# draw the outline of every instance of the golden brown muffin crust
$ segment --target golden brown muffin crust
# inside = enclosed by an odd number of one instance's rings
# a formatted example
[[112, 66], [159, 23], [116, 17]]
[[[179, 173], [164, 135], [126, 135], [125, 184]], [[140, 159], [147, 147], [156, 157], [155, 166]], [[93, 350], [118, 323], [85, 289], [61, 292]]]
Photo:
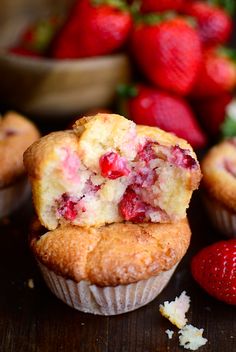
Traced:
[[68, 130], [68, 131], [53, 132], [41, 138], [30, 146], [25, 152], [23, 158], [25, 167], [28, 173], [29, 177], [37, 179], [40, 179], [42, 172], [42, 170], [47, 162], [52, 162], [55, 157], [56, 157], [55, 152], [55, 146], [59, 148], [61, 147], [74, 146], [75, 150], [77, 147], [78, 139], [76, 135], [75, 135], [73, 131]]
[[98, 228], [83, 228], [76, 226], [68, 226], [60, 227], [53, 231], [48, 232], [39, 238], [37, 231], [33, 231], [30, 242], [33, 251], [37, 259], [49, 268], [58, 274], [76, 281], [87, 280], [94, 284], [102, 286], [115, 286], [119, 284], [127, 284], [148, 278], [164, 271], [168, 270], [181, 260], [189, 245], [191, 233], [187, 219], [185, 219], [173, 224], [142, 224], [120, 223], [105, 226]]
[[236, 139], [228, 139], [210, 149], [202, 161], [201, 164], [203, 176], [202, 182], [202, 186], [206, 193], [213, 199], [217, 200], [226, 207], [231, 210], [236, 211]]
[[14, 112], [8, 112], [0, 121], [0, 153], [1, 157], [0, 180], [0, 187], [4, 187], [12, 183], [18, 178], [24, 174], [23, 155], [24, 151], [36, 140], [39, 138], [39, 133], [34, 124], [22, 116]]

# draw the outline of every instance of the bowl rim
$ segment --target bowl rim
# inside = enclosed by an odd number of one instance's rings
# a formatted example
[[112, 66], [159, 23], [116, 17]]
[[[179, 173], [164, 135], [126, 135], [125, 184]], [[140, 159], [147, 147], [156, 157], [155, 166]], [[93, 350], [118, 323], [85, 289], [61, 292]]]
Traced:
[[7, 52], [0, 49], [0, 59], [13, 64], [17, 66], [26, 66], [30, 65], [34, 68], [39, 68], [39, 66], [43, 68], [50, 68], [54, 67], [63, 68], [70, 67], [70, 68], [83, 65], [87, 66], [92, 65], [96, 62], [97, 66], [99, 63], [103, 65], [109, 62], [113, 61], [128, 60], [128, 55], [124, 53], [116, 53], [112, 54], [93, 57], [80, 58], [76, 59], [59, 59], [44, 57], [30, 57], [16, 54]]

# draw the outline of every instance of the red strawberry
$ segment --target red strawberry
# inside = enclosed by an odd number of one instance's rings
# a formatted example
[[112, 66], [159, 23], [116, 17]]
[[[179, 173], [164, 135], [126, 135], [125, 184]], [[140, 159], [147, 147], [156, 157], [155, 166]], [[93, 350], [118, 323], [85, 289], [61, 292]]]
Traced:
[[233, 96], [229, 93], [225, 93], [219, 96], [198, 101], [194, 102], [193, 106], [201, 122], [207, 133], [213, 137], [216, 137], [220, 132], [221, 126], [225, 119], [227, 115], [227, 107], [232, 100]]
[[141, 12], [145, 13], [148, 12], [160, 12], [170, 10], [177, 10], [181, 9], [181, 8], [186, 1], [186, 0], [142, 0], [141, 3]]
[[114, 5], [109, 5], [109, 0], [99, 1], [95, 2], [88, 0], [79, 0], [73, 10], [70, 16], [58, 36], [53, 46], [52, 52], [52, 56], [59, 59], [68, 58], [74, 58], [89, 57], [108, 54], [113, 52], [120, 48], [124, 43], [126, 41], [130, 31], [132, 22], [130, 14], [126, 11], [121, 10]]
[[40, 57], [42, 56], [32, 51], [20, 46], [15, 46], [17, 47], [10, 48], [9, 51], [11, 53], [22, 56], [28, 56], [34, 58], [32, 57], [38, 58], [36, 57]]
[[195, 81], [201, 61], [202, 55], [200, 41], [196, 31], [183, 18], [175, 17], [176, 18], [162, 20], [161, 22], [152, 25], [140, 24], [134, 29], [132, 36], [132, 47], [134, 56], [140, 67], [149, 79], [156, 85], [173, 92], [183, 95], [189, 93]]
[[236, 239], [232, 239], [230, 240], [217, 242], [201, 250], [193, 259], [191, 265], [191, 269], [193, 277], [199, 284], [203, 288], [212, 296], [220, 300], [230, 304], [236, 304]]
[[199, 1], [193, 2], [187, 1], [184, 9], [184, 13], [191, 16], [195, 17], [197, 21], [198, 26], [198, 30], [202, 43], [207, 46], [210, 46], [221, 43], [225, 43], [229, 38], [232, 32], [233, 26], [232, 20], [229, 16], [224, 10], [205, 2]]
[[20, 39], [20, 43], [15, 47], [11, 48], [9, 51], [16, 54], [24, 56], [41, 56], [45, 53], [49, 46], [53, 37], [55, 34], [62, 20], [60, 17], [52, 16], [52, 17], [38, 21], [27, 28], [23, 34]]
[[196, 81], [191, 93], [191, 96], [198, 98], [201, 98], [217, 96], [223, 93], [228, 91], [232, 91], [236, 84], [236, 66], [235, 62], [231, 59], [227, 52], [227, 49], [213, 49], [205, 51], [203, 61]]
[[127, 103], [129, 117], [139, 124], [152, 126], [156, 126], [168, 132], [171, 132], [182, 138], [186, 139], [195, 148], [203, 147], [206, 143], [206, 139], [197, 122], [189, 106], [185, 100], [181, 98], [154, 88], [139, 85], [137, 88], [137, 95], [129, 99]]

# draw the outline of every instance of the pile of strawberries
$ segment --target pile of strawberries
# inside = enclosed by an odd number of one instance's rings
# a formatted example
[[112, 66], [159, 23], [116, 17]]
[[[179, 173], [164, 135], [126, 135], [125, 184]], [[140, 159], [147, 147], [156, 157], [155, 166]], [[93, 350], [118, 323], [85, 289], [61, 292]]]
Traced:
[[226, 121], [225, 117], [235, 110], [232, 106], [232, 92], [236, 84], [236, 59], [232, 50], [222, 47], [229, 39], [233, 28], [232, 19], [224, 9], [204, 1], [176, 0], [76, 0], [68, 18], [63, 23], [55, 17], [31, 27], [24, 33], [20, 44], [10, 50], [16, 54], [35, 56], [48, 56], [58, 59], [72, 59], [98, 56], [110, 54], [122, 50], [128, 52], [132, 61], [136, 67], [135, 76], [138, 81], [130, 89], [123, 87], [122, 94], [126, 96], [126, 114], [137, 123], [160, 127], [188, 140], [194, 148], [200, 148], [206, 145], [209, 138], [218, 136], [222, 126], [226, 134], [234, 134], [236, 130], [234, 120]]

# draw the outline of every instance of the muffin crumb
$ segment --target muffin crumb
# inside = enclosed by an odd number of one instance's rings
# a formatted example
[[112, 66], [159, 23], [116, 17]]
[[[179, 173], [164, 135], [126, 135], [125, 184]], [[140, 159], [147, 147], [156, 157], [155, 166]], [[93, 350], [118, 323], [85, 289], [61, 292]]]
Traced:
[[170, 320], [172, 324], [176, 325], [177, 327], [181, 329], [185, 326], [187, 322], [187, 318], [185, 316], [186, 312], [189, 310], [190, 304], [190, 297], [186, 295], [186, 291], [183, 291], [180, 296], [175, 298], [175, 300], [170, 302], [166, 301], [165, 300], [164, 304], [159, 306], [160, 313], [169, 320]]
[[29, 279], [28, 280], [28, 288], [33, 289], [34, 289], [35, 285], [34, 287], [34, 282], [32, 278], [31, 278]]
[[199, 329], [189, 324], [190, 325], [185, 325], [178, 333], [180, 334], [179, 338], [180, 346], [182, 346], [186, 349], [192, 350], [194, 351], [198, 349], [200, 347], [206, 344], [208, 340], [202, 336], [204, 329]]
[[168, 329], [166, 330], [165, 331], [165, 332], [170, 340], [171, 339], [172, 339], [174, 332], [173, 330]]

